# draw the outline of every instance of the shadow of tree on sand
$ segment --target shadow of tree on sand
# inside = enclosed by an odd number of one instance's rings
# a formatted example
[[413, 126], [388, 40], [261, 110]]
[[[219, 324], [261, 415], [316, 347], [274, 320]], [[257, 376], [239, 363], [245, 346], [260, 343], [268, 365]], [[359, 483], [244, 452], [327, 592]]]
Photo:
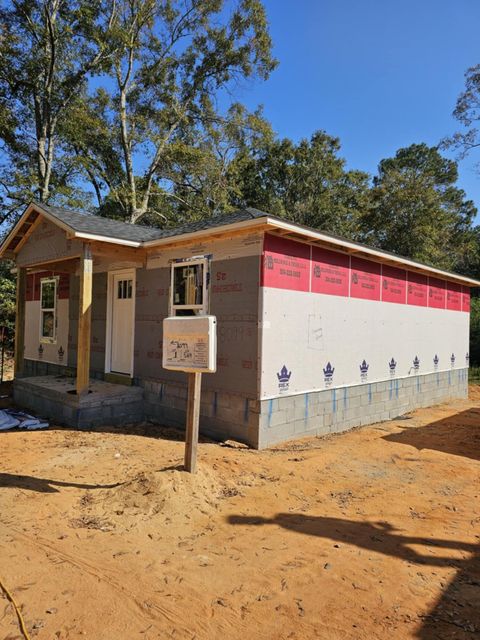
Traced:
[[464, 457], [480, 461], [480, 408], [473, 408], [454, 415], [422, 426], [405, 427], [401, 432], [388, 434], [382, 438], [387, 441], [412, 446], [419, 450], [428, 449]]
[[[480, 637], [480, 619], [480, 544], [454, 540], [405, 535], [387, 522], [375, 522], [357, 521], [332, 517], [285, 513], [279, 513], [272, 518], [232, 515], [227, 518], [228, 522], [233, 525], [267, 526], [276, 525], [300, 534], [325, 538], [403, 560], [410, 563], [439, 567], [455, 567], [459, 572], [444, 591], [432, 611], [427, 615], [415, 635], [421, 640], [439, 640]], [[411, 547], [437, 548], [441, 553], [420, 553]], [[459, 553], [468, 554], [468, 557], [460, 557]], [[448, 550], [457, 552], [449, 555]]]

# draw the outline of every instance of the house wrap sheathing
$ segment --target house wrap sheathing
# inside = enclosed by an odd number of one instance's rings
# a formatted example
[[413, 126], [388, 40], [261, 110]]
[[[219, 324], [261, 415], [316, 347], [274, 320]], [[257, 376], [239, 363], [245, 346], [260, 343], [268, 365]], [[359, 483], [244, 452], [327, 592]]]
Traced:
[[[162, 321], [172, 311], [171, 267], [183, 259], [202, 259], [207, 267], [205, 311], [217, 317], [217, 373], [203, 376], [200, 426], [203, 432], [218, 438], [235, 438], [258, 448], [305, 435], [330, 433], [395, 417], [412, 409], [467, 395], [470, 289], [479, 282], [368, 247], [295, 225], [251, 208], [168, 231], [141, 227], [53, 207], [31, 204], [1, 246], [2, 256], [15, 261], [19, 275], [19, 318], [16, 363], [15, 396], [18, 402], [51, 418], [78, 427], [148, 420], [181, 427], [185, 424], [186, 374], [162, 369]], [[76, 399], [66, 387], [52, 395], [62, 378], [76, 383]], [[118, 399], [107, 402], [107, 391]], [[90, 290], [91, 306], [85, 307]]]

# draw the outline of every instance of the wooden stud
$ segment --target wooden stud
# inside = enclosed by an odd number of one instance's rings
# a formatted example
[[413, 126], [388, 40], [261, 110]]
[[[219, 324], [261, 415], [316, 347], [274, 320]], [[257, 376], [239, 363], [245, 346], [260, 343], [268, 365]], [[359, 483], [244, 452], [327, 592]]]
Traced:
[[188, 373], [188, 391], [185, 453], [184, 467], [187, 472], [194, 473], [196, 472], [197, 451], [198, 445], [200, 408], [201, 384], [202, 373], [198, 372]]
[[91, 321], [92, 291], [92, 283], [93, 267], [92, 254], [90, 244], [85, 243], [80, 261], [80, 280], [79, 305], [77, 347], [77, 368], [76, 387], [77, 395], [81, 396], [88, 393], [89, 381], [90, 359]]
[[24, 368], [25, 327], [26, 286], [26, 269], [22, 267], [18, 267], [17, 272], [16, 307], [15, 340], [14, 369], [14, 376], [18, 377], [22, 375]]

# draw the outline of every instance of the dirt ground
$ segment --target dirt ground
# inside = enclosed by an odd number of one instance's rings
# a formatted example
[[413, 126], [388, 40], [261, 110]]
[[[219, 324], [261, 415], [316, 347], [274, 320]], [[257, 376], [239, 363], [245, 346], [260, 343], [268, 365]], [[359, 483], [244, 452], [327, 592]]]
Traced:
[[[199, 446], [199, 472], [195, 477], [182, 472], [183, 443], [178, 432], [149, 425], [89, 432], [53, 428], [44, 432], [0, 432], [0, 579], [18, 601], [32, 639], [43, 640], [266, 639], [471, 639], [480, 637], [480, 387], [473, 387], [470, 399], [416, 412], [405, 418], [321, 439], [309, 438], [264, 452], [229, 447], [206, 441]], [[23, 638], [12, 607], [2, 593], [0, 597], [0, 639]]]

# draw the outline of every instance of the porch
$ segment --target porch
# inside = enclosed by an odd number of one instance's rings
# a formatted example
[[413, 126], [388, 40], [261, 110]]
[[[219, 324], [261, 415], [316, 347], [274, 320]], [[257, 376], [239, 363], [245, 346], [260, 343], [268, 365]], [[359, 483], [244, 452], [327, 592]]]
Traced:
[[77, 393], [75, 378], [59, 375], [35, 376], [37, 377], [15, 378], [13, 386], [14, 400], [16, 404], [52, 421], [78, 428], [90, 428], [104, 424], [117, 425], [142, 421], [144, 417], [143, 389], [140, 387], [115, 384], [95, 379], [89, 379], [88, 392], [81, 394]]

